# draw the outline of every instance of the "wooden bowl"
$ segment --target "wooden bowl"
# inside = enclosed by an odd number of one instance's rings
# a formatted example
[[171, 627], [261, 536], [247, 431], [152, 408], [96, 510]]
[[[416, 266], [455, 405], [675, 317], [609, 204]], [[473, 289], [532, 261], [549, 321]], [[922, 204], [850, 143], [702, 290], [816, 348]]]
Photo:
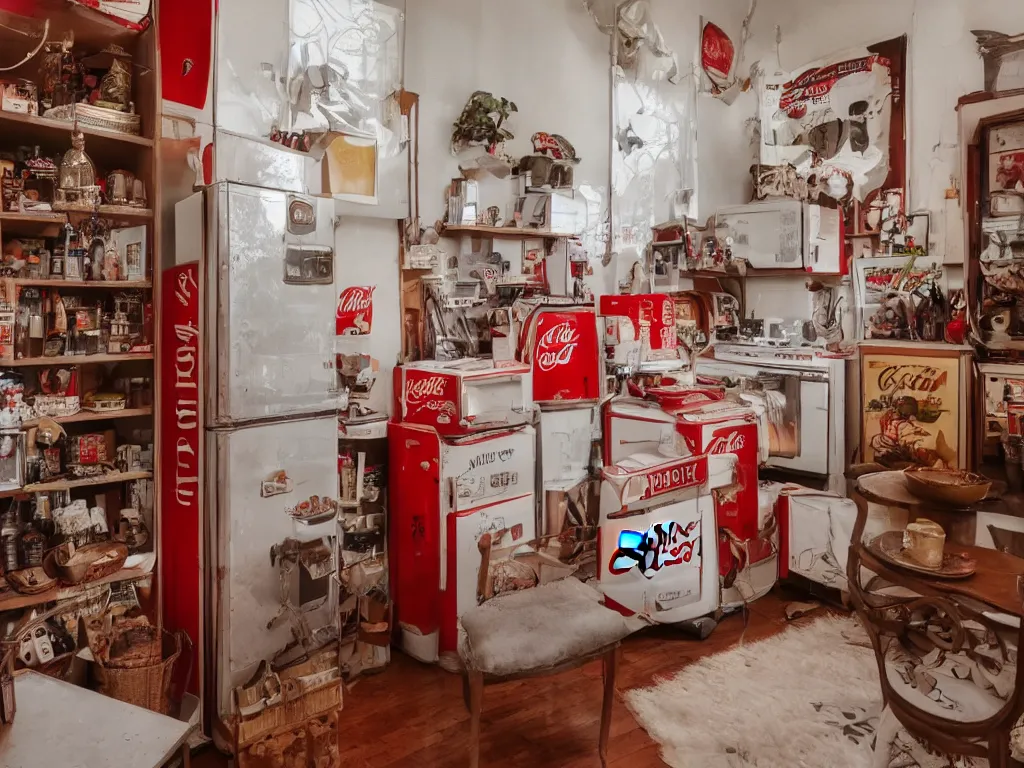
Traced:
[[918, 467], [903, 470], [908, 490], [916, 496], [942, 505], [954, 507], [966, 507], [981, 501], [989, 492], [991, 485], [990, 480], [977, 474], [962, 470], [950, 470]]

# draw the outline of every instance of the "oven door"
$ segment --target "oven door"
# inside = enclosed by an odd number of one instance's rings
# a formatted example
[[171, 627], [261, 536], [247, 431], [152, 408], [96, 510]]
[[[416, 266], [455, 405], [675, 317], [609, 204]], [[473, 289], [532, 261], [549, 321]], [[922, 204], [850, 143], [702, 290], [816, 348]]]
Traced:
[[829, 433], [831, 426], [829, 411], [829, 379], [827, 373], [738, 364], [697, 361], [698, 374], [728, 379], [749, 391], [763, 391], [765, 399], [770, 437], [770, 448], [767, 466], [779, 469], [826, 476], [829, 472]]

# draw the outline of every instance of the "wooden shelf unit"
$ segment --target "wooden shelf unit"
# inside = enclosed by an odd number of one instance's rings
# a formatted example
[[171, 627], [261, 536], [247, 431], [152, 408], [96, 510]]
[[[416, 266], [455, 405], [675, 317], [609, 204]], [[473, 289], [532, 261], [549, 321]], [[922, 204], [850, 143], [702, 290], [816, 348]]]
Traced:
[[[156, 25], [158, 2], [151, 4], [152, 23], [142, 31], [128, 29], [93, 9], [59, 0], [32, 0], [33, 20], [0, 11], [0, 19], [11, 24], [0, 25], [0, 46], [14, 63], [37, 45], [44, 21], [48, 23], [48, 40], [59, 41], [72, 31], [75, 53], [94, 54], [113, 44], [120, 46], [132, 57], [132, 100], [142, 123], [140, 137], [78, 123], [85, 139], [85, 149], [101, 177], [116, 169], [126, 169], [144, 184], [148, 208], [102, 205], [97, 208], [46, 213], [0, 213], [0, 237], [60, 237], [66, 222], [76, 225], [95, 214], [117, 226], [147, 226], [146, 279], [113, 282], [21, 278], [16, 285], [87, 292], [106, 299], [104, 292], [134, 289], [148, 290], [147, 301], [152, 302], [152, 352], [136, 354], [42, 357], [0, 363], [0, 367], [30, 371], [37, 367], [78, 365], [83, 367], [135, 361], [153, 379], [153, 403], [160, 402], [159, 340], [161, 335], [162, 197], [159, 181], [160, 158], [157, 150], [161, 129], [160, 55]], [[110, 577], [75, 587], [59, 587], [36, 596], [10, 592], [0, 595], [0, 613], [73, 597], [104, 584], [146, 577], [158, 568], [161, 545], [160, 488], [159, 471], [123, 473], [114, 472], [98, 477], [34, 484], [0, 494], [0, 499], [42, 492], [75, 491], [94, 494], [117, 490], [119, 484], [140, 480], [153, 480], [151, 543], [154, 552], [144, 569], [123, 569]], [[41, 116], [0, 111], [0, 151], [39, 146], [43, 154], [57, 160], [70, 148], [73, 124]], [[155, 407], [103, 412], [84, 412], [56, 419], [60, 423], [109, 430], [125, 422], [152, 430], [154, 457], [160, 456], [160, 426]], [[4, 74], [9, 78], [39, 82], [39, 56]], [[145, 608], [155, 624], [162, 624], [162, 599], [158, 579], [154, 579], [153, 599]], [[23, 26], [35, 31], [28, 37], [12, 28]], [[108, 509], [108, 523], [116, 520], [117, 508]]]

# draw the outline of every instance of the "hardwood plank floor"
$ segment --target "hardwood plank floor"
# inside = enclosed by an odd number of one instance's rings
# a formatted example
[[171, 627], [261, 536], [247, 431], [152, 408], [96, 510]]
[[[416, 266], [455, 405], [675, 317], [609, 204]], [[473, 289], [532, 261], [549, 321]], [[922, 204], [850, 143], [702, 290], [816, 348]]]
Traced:
[[[392, 664], [383, 673], [360, 680], [346, 694], [341, 718], [342, 764], [345, 768], [462, 768], [467, 764], [468, 714], [463, 702], [461, 678], [394, 652]], [[481, 765], [508, 768], [594, 768], [600, 765], [597, 748], [602, 692], [600, 661], [553, 677], [525, 680], [485, 687], [481, 729]], [[742, 640], [745, 644], [773, 635], [785, 627], [784, 605], [801, 595], [774, 592], [751, 605], [747, 617], [736, 615], [726, 618], [706, 641], [692, 640], [673, 629], [661, 627], [646, 630], [624, 641], [617, 679], [618, 696], [615, 703], [609, 748], [609, 768], [662, 768], [658, 748], [621, 701], [621, 691], [648, 685], [700, 658], [730, 648]], [[210, 749], [192, 759], [193, 768], [225, 768], [228, 760]]]

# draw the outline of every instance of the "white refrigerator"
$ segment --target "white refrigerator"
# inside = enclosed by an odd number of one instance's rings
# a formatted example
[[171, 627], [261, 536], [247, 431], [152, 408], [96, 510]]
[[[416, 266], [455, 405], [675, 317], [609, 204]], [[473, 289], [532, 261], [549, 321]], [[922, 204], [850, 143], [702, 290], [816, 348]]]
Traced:
[[[337, 497], [339, 483], [337, 457], [337, 386], [334, 362], [335, 305], [333, 201], [234, 183], [219, 183], [177, 204], [175, 221], [178, 261], [195, 260], [199, 254], [182, 253], [182, 246], [199, 248], [206, 388], [204, 395], [205, 467], [206, 626], [203, 641], [206, 703], [224, 722], [234, 714], [233, 688], [246, 683], [264, 661], [271, 662], [299, 635], [321, 640], [337, 634], [337, 591], [335, 573], [336, 514], [310, 515]], [[328, 559], [311, 564], [324, 549], [332, 553]]]

